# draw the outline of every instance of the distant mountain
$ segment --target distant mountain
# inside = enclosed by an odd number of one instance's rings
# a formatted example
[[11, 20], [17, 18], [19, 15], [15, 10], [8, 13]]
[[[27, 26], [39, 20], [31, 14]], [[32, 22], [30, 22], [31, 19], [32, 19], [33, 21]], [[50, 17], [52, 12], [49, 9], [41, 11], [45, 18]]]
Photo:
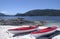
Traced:
[[0, 12], [0, 16], [5, 16], [5, 14], [1, 13]]
[[22, 14], [18, 13], [14, 16], [25, 16], [25, 14]]
[[51, 9], [47, 9], [39, 10], [41, 9], [37, 9], [35, 10], [31, 10], [27, 12], [26, 12], [23, 14], [16, 14], [16, 16], [60, 16], [60, 10]]

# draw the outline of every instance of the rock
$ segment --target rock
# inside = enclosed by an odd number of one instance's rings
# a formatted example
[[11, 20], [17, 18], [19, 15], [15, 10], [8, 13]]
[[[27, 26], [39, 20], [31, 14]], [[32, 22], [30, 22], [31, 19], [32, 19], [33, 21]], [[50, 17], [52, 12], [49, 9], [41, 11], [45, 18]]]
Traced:
[[60, 35], [58, 35], [52, 38], [53, 39], [60, 39]]
[[44, 25], [44, 22], [42, 21], [35, 21], [33, 22], [37, 24], [35, 25]]

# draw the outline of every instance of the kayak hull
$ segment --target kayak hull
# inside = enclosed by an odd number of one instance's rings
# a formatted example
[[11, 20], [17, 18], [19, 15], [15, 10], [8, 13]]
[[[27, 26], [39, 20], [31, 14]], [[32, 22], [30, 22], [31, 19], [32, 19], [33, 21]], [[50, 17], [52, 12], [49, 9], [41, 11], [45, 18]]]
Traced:
[[31, 32], [31, 35], [35, 37], [37, 37], [47, 35], [52, 33], [56, 31], [57, 27], [55, 26], [51, 27], [50, 27], [43, 29], [41, 29], [35, 32]]
[[38, 29], [38, 26], [31, 26], [27, 27], [23, 27], [11, 29], [8, 29], [8, 33], [9, 32], [13, 34], [15, 34], [27, 32], [34, 31]]
[[36, 34], [31, 34], [32, 36], [37, 37], [38, 37], [50, 34], [56, 31], [57, 30], [53, 30], [48, 32]]
[[15, 34], [27, 32], [30, 32], [38, 29], [36, 27], [35, 29], [25, 30], [13, 31], [9, 31], [10, 33]]

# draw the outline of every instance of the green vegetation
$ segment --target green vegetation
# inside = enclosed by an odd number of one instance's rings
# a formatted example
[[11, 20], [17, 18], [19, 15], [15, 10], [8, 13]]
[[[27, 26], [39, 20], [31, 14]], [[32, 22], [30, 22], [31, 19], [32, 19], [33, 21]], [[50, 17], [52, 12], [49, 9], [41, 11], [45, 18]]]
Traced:
[[35, 10], [31, 10], [27, 12], [25, 12], [24, 14], [20, 14], [18, 13], [14, 16], [60, 16], [60, 10], [50, 9], [43, 9], [39, 10], [41, 9], [37, 9]]

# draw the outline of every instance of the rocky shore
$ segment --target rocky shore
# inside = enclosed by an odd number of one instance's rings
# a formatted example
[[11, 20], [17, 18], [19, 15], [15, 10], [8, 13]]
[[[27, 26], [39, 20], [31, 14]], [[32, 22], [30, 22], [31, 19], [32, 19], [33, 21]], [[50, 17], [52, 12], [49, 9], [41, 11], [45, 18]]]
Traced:
[[44, 22], [42, 21], [28, 21], [23, 19], [25, 18], [16, 18], [14, 19], [0, 19], [0, 25], [44, 25]]

